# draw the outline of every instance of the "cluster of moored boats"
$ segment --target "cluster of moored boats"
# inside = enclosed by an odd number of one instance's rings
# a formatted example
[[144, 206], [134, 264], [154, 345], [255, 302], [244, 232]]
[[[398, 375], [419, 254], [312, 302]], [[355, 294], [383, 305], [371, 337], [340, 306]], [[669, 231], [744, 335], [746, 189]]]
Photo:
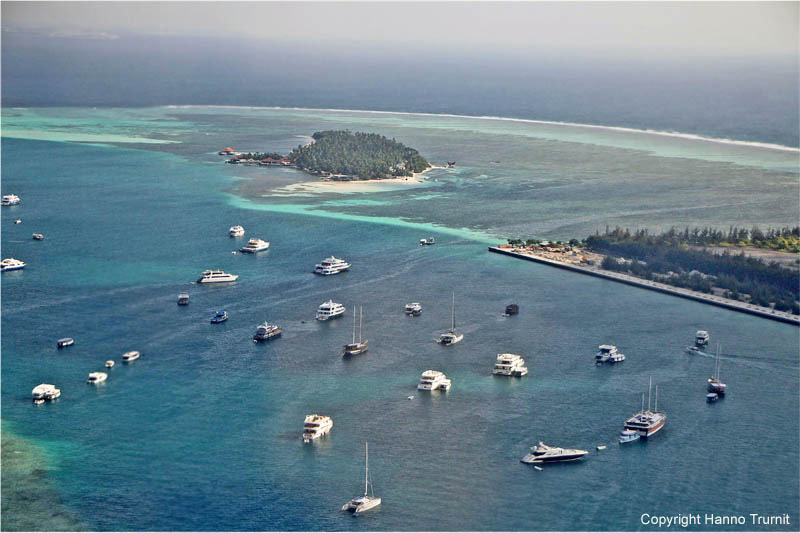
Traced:
[[[720, 357], [720, 346], [718, 343], [715, 360], [714, 370], [712, 376], [707, 379], [707, 391], [706, 400], [710, 403], [717, 401], [720, 397], [724, 397], [727, 387], [727, 385], [720, 380], [720, 368], [721, 364]], [[710, 337], [707, 331], [703, 330], [699, 330], [696, 334], [695, 345], [686, 348], [687, 352], [693, 354], [706, 354], [703, 348], [709, 344]]]
[[[14, 258], [7, 258], [0, 261], [0, 272], [14, 271], [24, 269], [27, 265], [24, 261]], [[0, 201], [0, 206], [13, 206], [18, 205], [21, 201], [20, 196], [13, 194], [9, 194], [7, 195], [3, 195]], [[40, 233], [33, 233], [33, 240], [44, 241], [44, 235]], [[15, 224], [21, 224], [22, 220], [20, 219], [15, 220]]]

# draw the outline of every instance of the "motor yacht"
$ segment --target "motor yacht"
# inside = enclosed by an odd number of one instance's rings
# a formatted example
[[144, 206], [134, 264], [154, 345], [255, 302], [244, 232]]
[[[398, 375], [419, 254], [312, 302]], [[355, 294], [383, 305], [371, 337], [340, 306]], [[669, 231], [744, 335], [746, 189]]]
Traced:
[[652, 412], [650, 408], [650, 392], [652, 385], [652, 378], [648, 390], [648, 402], [647, 409], [644, 408], [644, 393], [642, 396], [642, 410], [625, 421], [623, 429], [635, 431], [639, 433], [640, 438], [647, 438], [658, 432], [664, 427], [666, 420], [666, 413], [658, 411], [657, 405], [658, 395], [657, 385], [656, 392], [655, 407]]
[[227, 273], [221, 270], [207, 270], [202, 273], [201, 278], [198, 278], [197, 283], [209, 283], [232, 282], [236, 281], [240, 275], [231, 274]]
[[363, 496], [359, 496], [350, 500], [350, 501], [343, 505], [342, 510], [351, 512], [357, 514], [373, 509], [381, 504], [381, 498], [375, 496], [372, 483], [369, 477], [368, 458], [368, 442], [365, 445], [365, 491]]
[[12, 194], [7, 195], [3, 195], [0, 201], [0, 205], [5, 206], [11, 206], [19, 204], [21, 200], [19, 196]]
[[425, 239], [427, 238], [420, 239], [420, 245], [433, 245], [435, 244], [435, 240], [434, 237], [428, 237], [430, 238]]
[[93, 372], [88, 375], [87, 383], [93, 384], [97, 384], [106, 381], [108, 374], [101, 372]]
[[625, 355], [618, 352], [616, 346], [610, 345], [600, 345], [598, 353], [596, 355], [596, 363], [602, 363], [609, 362], [613, 363], [625, 361]]
[[463, 339], [464, 335], [456, 332], [455, 325], [454, 302], [454, 294], [453, 292], [451, 311], [451, 329], [448, 331], [440, 335], [436, 342], [437, 342], [443, 345], [451, 345], [459, 342]]
[[257, 238], [253, 238], [248, 241], [247, 245], [239, 249], [241, 253], [256, 253], [267, 250], [269, 249], [270, 243], [266, 241]]
[[266, 341], [281, 335], [282, 329], [278, 326], [274, 324], [269, 324], [266, 320], [263, 324], [258, 326], [257, 330], [253, 337], [254, 342]]
[[183, 292], [179, 294], [177, 302], [178, 305], [188, 305], [190, 301], [190, 297], [189, 293]]
[[623, 429], [620, 433], [618, 437], [618, 441], [620, 444], [635, 441], [640, 439], [640, 434], [638, 431], [629, 429]]
[[19, 270], [23, 269], [26, 265], [26, 263], [20, 260], [12, 258], [3, 259], [0, 263], [0, 271], [4, 272], [7, 271]]
[[245, 229], [240, 225], [234, 225], [236, 226], [232, 226], [229, 230], [229, 236], [232, 237], [240, 237], [244, 235], [245, 233]]
[[420, 382], [418, 385], [418, 390], [432, 391], [437, 390], [449, 391], [451, 387], [451, 380], [446, 378], [445, 374], [439, 371], [433, 370], [427, 370], [422, 373]]
[[33, 233], [32, 236], [33, 240], [41, 241], [45, 239], [44, 238], [43, 234], [37, 233]]
[[708, 344], [710, 337], [707, 331], [701, 330], [696, 331], [696, 338], [695, 343], [699, 346], [704, 346]]
[[525, 362], [521, 356], [515, 354], [505, 353], [497, 354], [497, 358], [493, 370], [493, 375], [520, 377], [524, 376], [528, 373], [528, 369], [524, 366]]
[[215, 324], [221, 323], [227, 320], [228, 319], [228, 315], [226, 311], [224, 310], [220, 310], [222, 311], [218, 311], [210, 320], [210, 323]]
[[70, 346], [74, 344], [74, 339], [72, 338], [62, 338], [57, 341], [57, 348], [61, 349]]
[[721, 396], [724, 396], [726, 391], [727, 385], [720, 380], [720, 369], [721, 365], [720, 356], [720, 347], [718, 343], [715, 362], [714, 373], [707, 381], [707, 389], [709, 393], [715, 393]]
[[306, 443], [328, 434], [332, 428], [333, 424], [332, 418], [328, 416], [315, 414], [305, 416], [303, 435], [303, 439]]
[[105, 367], [108, 368], [112, 368], [115, 366], [115, 362], [112, 360], [107, 360], [105, 363]]
[[354, 308], [353, 333], [352, 342], [344, 346], [343, 351], [343, 356], [347, 356], [358, 355], [368, 350], [368, 341], [363, 339], [362, 335], [363, 313], [363, 307], [360, 305], [359, 322], [358, 328], [359, 330], [358, 342], [356, 342], [355, 330], [356, 326], [355, 305]]
[[530, 464], [541, 463], [547, 463], [579, 460], [589, 452], [585, 450], [557, 448], [545, 445], [540, 441], [539, 444], [531, 448], [531, 452], [522, 458], [521, 462]]
[[122, 356], [122, 361], [126, 363], [134, 361], [140, 357], [140, 352], [138, 351], [131, 351], [124, 353]]
[[316, 315], [316, 320], [323, 321], [334, 318], [336, 318], [344, 314], [345, 308], [342, 304], [331, 301], [333, 300], [329, 300], [321, 304], [318, 308]]
[[34, 401], [43, 400], [53, 400], [61, 396], [61, 390], [57, 388], [51, 384], [40, 384], [33, 388], [32, 393], [32, 397]]
[[320, 263], [315, 265], [314, 273], [321, 275], [333, 275], [338, 274], [349, 269], [351, 265], [344, 260], [332, 256], [325, 259]]
[[416, 302], [406, 304], [404, 311], [406, 315], [417, 316], [421, 315], [422, 307], [420, 303]]

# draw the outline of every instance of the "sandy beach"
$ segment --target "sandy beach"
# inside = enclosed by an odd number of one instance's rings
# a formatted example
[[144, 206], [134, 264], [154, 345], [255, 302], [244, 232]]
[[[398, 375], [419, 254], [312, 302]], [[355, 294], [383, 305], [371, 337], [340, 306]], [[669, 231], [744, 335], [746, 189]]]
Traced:
[[334, 193], [340, 193], [344, 194], [378, 192], [402, 189], [426, 184], [427, 180], [424, 175], [431, 170], [447, 168], [442, 166], [432, 166], [422, 172], [412, 174], [412, 176], [374, 180], [360, 180], [344, 181], [322, 180], [296, 183], [274, 189], [264, 196], [279, 195]]

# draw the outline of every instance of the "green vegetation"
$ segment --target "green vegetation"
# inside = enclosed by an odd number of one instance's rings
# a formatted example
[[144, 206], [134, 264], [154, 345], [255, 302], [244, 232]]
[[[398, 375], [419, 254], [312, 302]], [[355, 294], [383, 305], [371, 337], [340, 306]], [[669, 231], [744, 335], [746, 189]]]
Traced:
[[284, 158], [283, 155], [276, 152], [250, 152], [246, 153], [243, 153], [235, 157], [235, 159], [245, 159], [243, 160], [251, 159], [255, 160], [272, 159], [277, 159], [279, 160]]
[[322, 131], [313, 134], [314, 143], [297, 147], [289, 154], [289, 158], [297, 167], [312, 173], [322, 173], [341, 174], [364, 179], [378, 179], [405, 176], [410, 176], [414, 173], [426, 170], [430, 165], [415, 149], [409, 148], [393, 139], [389, 139], [381, 135], [346, 131]]
[[673, 228], [660, 234], [650, 234], [645, 230], [638, 230], [632, 234], [627, 230], [616, 229], [612, 233], [607, 226], [605, 236], [614, 233], [618, 235], [626, 234], [626, 239], [649, 244], [673, 246], [682, 245], [734, 247], [746, 247], [746, 246], [798, 253], [800, 252], [800, 226], [779, 228], [770, 228], [764, 231], [756, 227], [748, 229], [731, 226], [727, 232], [711, 228], [697, 228], [680, 230]]

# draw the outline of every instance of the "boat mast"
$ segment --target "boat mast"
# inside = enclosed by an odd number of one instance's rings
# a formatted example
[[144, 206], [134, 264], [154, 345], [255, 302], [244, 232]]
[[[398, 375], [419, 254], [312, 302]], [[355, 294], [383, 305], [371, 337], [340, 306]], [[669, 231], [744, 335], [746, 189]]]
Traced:
[[650, 377], [649, 385], [648, 390], [648, 411], [650, 411], [650, 405], [652, 382], [652, 377]]
[[355, 331], [356, 325], [355, 327], [356, 321], [356, 312], [355, 305], [353, 309], [354, 311], [354, 315], [353, 330], [353, 334], [352, 343], [355, 344]]
[[455, 325], [454, 304], [454, 291], [452, 295], [451, 316], [451, 331], [455, 332]]
[[363, 311], [363, 306], [360, 306], [359, 323], [359, 344], [362, 344], [362, 331]]
[[368, 492], [368, 442], [365, 442], [365, 466], [366, 464], [365, 473], [365, 492], [364, 496], [367, 496]]
[[717, 382], [718, 380], [719, 382], [719, 377], [720, 355], [720, 345], [718, 342], [717, 347], [715, 366], [715, 372], [714, 376]]
[[657, 404], [658, 400], [658, 387], [656, 384], [656, 389], [655, 406], [655, 412], [658, 412]]
[[645, 396], [643, 392], [642, 395], [642, 404], [641, 411], [644, 412], [644, 396]]

